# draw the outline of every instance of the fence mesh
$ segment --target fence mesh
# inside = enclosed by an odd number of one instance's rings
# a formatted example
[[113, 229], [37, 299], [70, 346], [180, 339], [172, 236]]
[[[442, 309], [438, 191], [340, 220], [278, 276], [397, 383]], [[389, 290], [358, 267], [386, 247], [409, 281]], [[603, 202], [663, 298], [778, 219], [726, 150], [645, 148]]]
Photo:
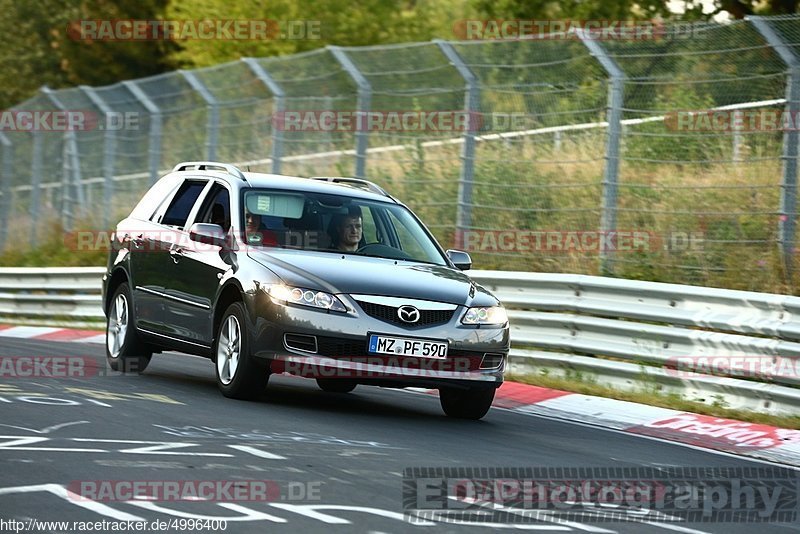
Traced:
[[[800, 16], [781, 16], [723, 23], [672, 24], [648, 39], [594, 41], [572, 34], [513, 40], [440, 42], [317, 50], [296, 55], [243, 60], [190, 71], [179, 71], [103, 87], [44, 90], [11, 111], [83, 110], [97, 117], [100, 128], [74, 131], [4, 131], [8, 149], [3, 151], [4, 232], [0, 247], [20, 247], [46, 239], [51, 226], [98, 228], [125, 215], [153, 180], [181, 161], [215, 159], [258, 171], [304, 176], [356, 174], [359, 157], [365, 162], [364, 177], [384, 186], [418, 213], [445, 247], [458, 245], [470, 251], [477, 268], [582, 273], [765, 291], [798, 292], [795, 257], [796, 171], [797, 125], [770, 128], [746, 118], [770, 110], [779, 113], [799, 104], [785, 100], [793, 84], [800, 84], [782, 50], [800, 64]], [[387, 115], [406, 113], [468, 115], [467, 127], [437, 122], [435, 127], [390, 125]], [[325, 127], [318, 119], [327, 112], [355, 117], [367, 110], [385, 120], [367, 127]], [[290, 128], [289, 116], [302, 118]], [[730, 122], [716, 124], [719, 115]]]

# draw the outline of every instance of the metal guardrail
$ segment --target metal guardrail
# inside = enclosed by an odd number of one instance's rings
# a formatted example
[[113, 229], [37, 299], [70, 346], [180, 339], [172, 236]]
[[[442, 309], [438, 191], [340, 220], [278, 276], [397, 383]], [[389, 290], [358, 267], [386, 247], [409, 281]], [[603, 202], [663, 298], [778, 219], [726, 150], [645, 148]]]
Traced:
[[[598, 383], [628, 388], [645, 386], [655, 391], [675, 393], [688, 400], [778, 414], [797, 414], [800, 406], [800, 390], [790, 386], [800, 385], [800, 297], [580, 275], [497, 271], [473, 271], [470, 276], [497, 296], [509, 310], [512, 333], [511, 369], [595, 379]], [[706, 374], [712, 370], [720, 376]]]
[[[796, 414], [800, 405], [800, 339], [800, 297], [579, 275], [476, 270], [468, 273], [477, 282], [494, 292], [509, 310], [512, 332], [511, 370], [580, 377], [619, 388], [649, 388], [654, 391], [677, 393], [686, 399], [763, 412]], [[28, 318], [38, 321], [98, 321], [104, 318], [100, 305], [100, 280], [105, 268], [0, 268], [0, 318], [12, 321]], [[709, 365], [722, 376], [708, 375]], [[761, 374], [754, 376], [751, 366], [756, 365]]]
[[100, 321], [105, 319], [100, 303], [101, 295], [101, 278], [106, 269], [99, 267], [62, 267], [60, 268], [0, 268], [0, 317], [11, 320], [35, 319], [39, 322], [66, 324], [77, 321]]

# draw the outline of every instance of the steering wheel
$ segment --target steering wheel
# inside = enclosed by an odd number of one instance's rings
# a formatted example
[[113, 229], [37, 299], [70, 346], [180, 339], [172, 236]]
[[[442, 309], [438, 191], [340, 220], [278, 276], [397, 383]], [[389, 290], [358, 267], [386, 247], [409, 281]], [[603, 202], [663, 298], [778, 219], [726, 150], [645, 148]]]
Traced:
[[359, 248], [354, 252], [364, 254], [374, 255], [390, 259], [412, 259], [412, 257], [405, 252], [396, 248], [379, 243], [370, 243]]
[[354, 252], [359, 253], [368, 254], [372, 253], [373, 254], [382, 252], [384, 245], [377, 243], [370, 243], [372, 244], [367, 244], [360, 247]]

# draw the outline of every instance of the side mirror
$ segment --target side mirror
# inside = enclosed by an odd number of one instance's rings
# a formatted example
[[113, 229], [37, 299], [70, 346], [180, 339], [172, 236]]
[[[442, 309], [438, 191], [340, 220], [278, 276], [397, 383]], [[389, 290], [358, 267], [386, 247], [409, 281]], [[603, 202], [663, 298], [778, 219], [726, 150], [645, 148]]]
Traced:
[[469, 270], [472, 265], [472, 261], [470, 255], [466, 252], [458, 250], [451, 250], [446, 251], [449, 258], [457, 268], [463, 271]]
[[189, 234], [190, 239], [197, 242], [207, 244], [219, 246], [224, 249], [227, 248], [228, 237], [220, 225], [204, 223], [195, 223], [190, 227]]

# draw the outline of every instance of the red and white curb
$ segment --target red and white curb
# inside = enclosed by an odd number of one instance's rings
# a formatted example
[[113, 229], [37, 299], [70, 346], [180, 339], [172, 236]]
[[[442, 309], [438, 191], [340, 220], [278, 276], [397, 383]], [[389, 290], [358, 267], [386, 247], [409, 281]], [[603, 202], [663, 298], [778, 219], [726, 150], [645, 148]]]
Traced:
[[[606, 398], [573, 393], [513, 382], [505, 382], [497, 392], [493, 406], [519, 413], [559, 419], [592, 425], [718, 451], [796, 466], [800, 466], [800, 431], [697, 414]], [[14, 326], [0, 325], [0, 337], [22, 338], [49, 341], [93, 343], [105, 344], [105, 334], [94, 330], [78, 330], [48, 327]], [[434, 391], [416, 389], [430, 393]]]
[[100, 333], [96, 330], [81, 330], [52, 327], [22, 326], [18, 326], [0, 325], [0, 337], [6, 337], [30, 339], [46, 341], [69, 341], [105, 344], [105, 333]]
[[549, 417], [593, 425], [713, 450], [796, 466], [800, 466], [800, 430], [786, 429], [758, 423], [751, 423], [657, 407], [625, 401], [561, 391], [507, 381], [497, 392], [494, 405], [519, 413]]

